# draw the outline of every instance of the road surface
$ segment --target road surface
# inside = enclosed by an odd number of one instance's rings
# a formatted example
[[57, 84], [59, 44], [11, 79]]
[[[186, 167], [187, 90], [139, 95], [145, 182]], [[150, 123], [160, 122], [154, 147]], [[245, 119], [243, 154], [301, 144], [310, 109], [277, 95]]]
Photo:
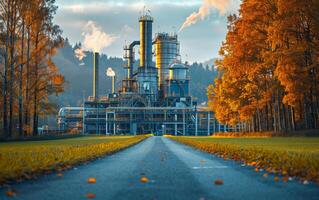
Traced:
[[[13, 197], [6, 197], [5, 193], [5, 189], [1, 189], [0, 199], [43, 200], [58, 200], [87, 199], [86, 194], [91, 193], [96, 195], [95, 199], [145, 199], [149, 200], [154, 199], [177, 199], [206, 200], [211, 199], [215, 200], [222, 199], [287, 199], [291, 200], [298, 199], [319, 199], [319, 186], [313, 184], [303, 185], [295, 181], [291, 181], [287, 183], [279, 182], [274, 182], [271, 175], [267, 178], [262, 177], [262, 173], [253, 172], [252, 167], [245, 167], [233, 161], [225, 161], [212, 155], [192, 149], [192, 148], [179, 144], [164, 137], [152, 137], [132, 147], [107, 157], [97, 160], [86, 165], [82, 165], [68, 171], [63, 172], [63, 177], [59, 177], [53, 174], [47, 176], [43, 176], [37, 180], [27, 181], [12, 186], [18, 191], [17, 196]], [[90, 177], [96, 178], [96, 184], [88, 184], [86, 179]], [[224, 181], [224, 185], [215, 185], [214, 182], [217, 178]], [[139, 182], [142, 176], [146, 177], [150, 180], [146, 183]]]

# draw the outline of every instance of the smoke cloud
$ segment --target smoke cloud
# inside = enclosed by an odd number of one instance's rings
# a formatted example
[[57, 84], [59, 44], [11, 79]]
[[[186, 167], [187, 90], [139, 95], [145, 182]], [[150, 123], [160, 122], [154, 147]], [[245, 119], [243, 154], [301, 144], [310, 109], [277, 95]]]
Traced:
[[89, 21], [85, 26], [84, 28], [84, 32], [82, 34], [84, 37], [83, 47], [88, 50], [91, 50], [95, 52], [99, 52], [103, 49], [111, 45], [117, 38], [118, 37], [108, 34], [102, 30], [102, 27], [97, 24], [97, 23], [93, 21]]
[[79, 61], [82, 61], [85, 56], [86, 58], [86, 54], [85, 54], [83, 49], [82, 48], [78, 48], [77, 50], [76, 48], [74, 52], [76, 57]]
[[183, 29], [192, 25], [196, 23], [200, 20], [204, 20], [206, 16], [208, 16], [210, 13], [212, 9], [217, 9], [221, 15], [224, 15], [229, 7], [230, 5], [230, 0], [203, 0], [203, 3], [199, 9], [198, 12], [194, 12], [189, 16], [188, 16], [183, 24], [180, 29], [179, 32], [183, 30]]
[[110, 77], [114, 77], [115, 75], [115, 73], [112, 68], [109, 67], [106, 72], [106, 75]]

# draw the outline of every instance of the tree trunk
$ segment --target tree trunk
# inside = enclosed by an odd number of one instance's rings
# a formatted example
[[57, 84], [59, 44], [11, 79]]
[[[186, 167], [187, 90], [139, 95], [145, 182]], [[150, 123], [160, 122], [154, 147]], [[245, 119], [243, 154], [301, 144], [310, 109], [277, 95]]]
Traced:
[[34, 96], [33, 113], [33, 134], [34, 136], [38, 135], [38, 110], [37, 105], [38, 101], [37, 97], [38, 93], [38, 53], [39, 55], [38, 48], [39, 38], [39, 34], [37, 34], [35, 42], [35, 54], [36, 52], [35, 61], [35, 75], [34, 80], [35, 78], [34, 91]]
[[29, 95], [29, 91], [30, 67], [30, 43], [31, 39], [30, 34], [30, 26], [28, 26], [28, 31], [27, 29], [28, 34], [27, 45], [27, 51], [26, 72], [26, 84], [25, 101], [25, 117], [24, 117], [26, 128], [27, 126], [27, 130], [25, 130], [25, 134], [28, 134], [30, 129], [30, 119], [29, 114], [30, 116], [29, 109], [29, 101], [30, 103]]
[[22, 137], [23, 135], [23, 71], [24, 53], [24, 35], [25, 29], [24, 31], [25, 26], [24, 19], [22, 22], [22, 28], [21, 45], [21, 57], [20, 72], [19, 89], [19, 136]]
[[4, 138], [6, 138], [9, 136], [8, 133], [8, 126], [7, 109], [7, 93], [8, 89], [7, 87], [8, 81], [7, 76], [8, 78], [8, 72], [9, 64], [8, 60], [9, 44], [9, 28], [10, 24], [9, 22], [10, 12], [9, 8], [10, 6], [10, 2], [9, 2], [7, 14], [7, 18], [6, 29], [7, 27], [6, 36], [5, 53], [4, 60], [5, 58], [4, 71], [3, 90], [3, 130]]
[[[12, 26], [10, 32], [11, 32], [10, 35], [10, 83], [9, 87], [10, 91], [9, 102], [9, 135], [12, 136], [13, 132], [13, 108], [14, 84], [14, 79], [15, 79], [14, 74], [15, 70], [14, 68], [15, 60], [14, 56], [15, 46], [15, 32], [16, 20], [13, 19], [16, 14], [14, 10], [13, 12], [10, 18], [11, 18], [12, 22], [11, 20]], [[14, 5], [12, 9], [15, 10]]]

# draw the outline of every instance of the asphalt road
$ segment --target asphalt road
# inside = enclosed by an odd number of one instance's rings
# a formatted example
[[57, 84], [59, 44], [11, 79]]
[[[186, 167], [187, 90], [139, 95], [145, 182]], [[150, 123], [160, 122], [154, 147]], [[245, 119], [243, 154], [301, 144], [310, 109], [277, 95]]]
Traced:
[[[262, 173], [253, 172], [251, 167], [242, 166], [234, 161], [225, 161], [212, 155], [195, 150], [191, 148], [172, 141], [164, 137], [152, 137], [134, 146], [112, 155], [95, 161], [86, 165], [82, 165], [68, 171], [63, 172], [63, 177], [59, 177], [54, 175], [43, 176], [37, 180], [24, 182], [12, 186], [17, 192], [17, 196], [13, 197], [6, 197], [4, 189], [0, 189], [0, 199], [43, 200], [58, 200], [87, 199], [86, 194], [90, 192], [96, 195], [95, 199], [145, 199], [149, 200], [154, 199], [180, 199], [185, 200], [190, 199], [199, 200], [210, 199], [214, 200], [223, 199], [287, 199], [291, 200], [298, 199], [319, 199], [319, 186], [312, 184], [305, 185], [301, 184], [296, 181], [290, 181], [286, 183], [273, 181], [273, 175], [266, 178], [262, 177]], [[88, 184], [86, 180], [90, 177], [96, 178], [96, 184]], [[214, 182], [217, 178], [224, 181], [224, 185], [215, 185]], [[150, 180], [146, 183], [139, 182], [142, 176], [146, 177]]]

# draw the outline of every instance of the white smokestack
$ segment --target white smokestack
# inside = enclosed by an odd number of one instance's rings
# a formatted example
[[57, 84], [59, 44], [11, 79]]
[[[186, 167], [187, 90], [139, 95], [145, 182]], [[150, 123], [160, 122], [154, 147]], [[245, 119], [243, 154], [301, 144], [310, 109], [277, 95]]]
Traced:
[[118, 37], [108, 34], [102, 30], [102, 27], [97, 24], [98, 23], [92, 21], [88, 21], [84, 28], [85, 31], [81, 34], [85, 37], [84, 38], [83, 46], [86, 50], [90, 50], [95, 52], [99, 52], [103, 49], [111, 45], [117, 38]]
[[106, 75], [110, 77], [114, 77], [115, 75], [115, 73], [112, 68], [109, 67], [106, 72]]
[[112, 94], [116, 93], [115, 92], [115, 73], [112, 68], [109, 67], [106, 72], [106, 75], [112, 78]]
[[206, 16], [208, 16], [210, 13], [212, 9], [217, 9], [221, 15], [224, 15], [229, 7], [230, 5], [230, 1], [232, 0], [203, 0], [203, 3], [199, 9], [198, 12], [194, 12], [188, 17], [187, 18], [181, 27], [179, 31], [179, 32], [183, 30], [185, 28], [190, 26], [200, 20], [204, 20]]

